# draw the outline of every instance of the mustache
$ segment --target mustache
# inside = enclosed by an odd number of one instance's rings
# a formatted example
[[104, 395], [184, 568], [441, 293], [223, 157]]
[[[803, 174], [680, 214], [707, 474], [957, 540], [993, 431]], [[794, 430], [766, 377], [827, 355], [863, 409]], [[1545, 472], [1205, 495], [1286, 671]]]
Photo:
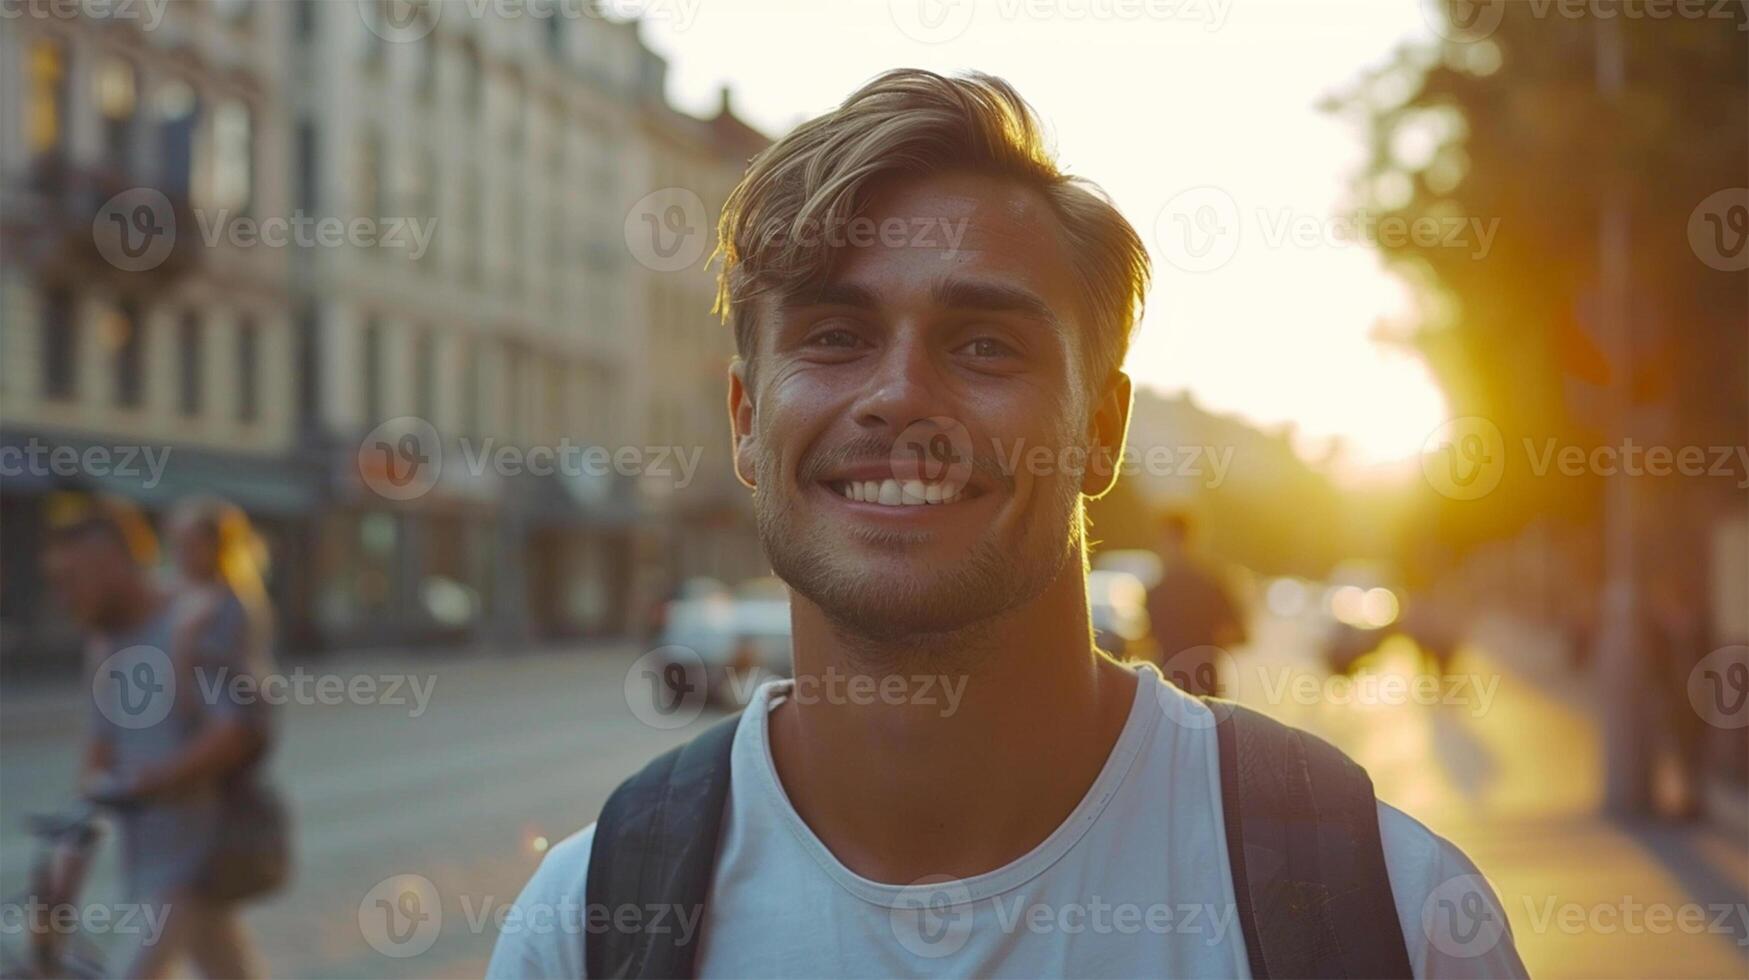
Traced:
[[[805, 455], [798, 467], [798, 481], [806, 483], [817, 482], [836, 469], [861, 463], [893, 461], [897, 440], [871, 435], [866, 435], [832, 447], [814, 450]], [[973, 474], [989, 484], [1008, 490], [1014, 489], [1014, 477], [1002, 465], [998, 457], [993, 454], [978, 451], [974, 445], [971, 455], [971, 467]]]

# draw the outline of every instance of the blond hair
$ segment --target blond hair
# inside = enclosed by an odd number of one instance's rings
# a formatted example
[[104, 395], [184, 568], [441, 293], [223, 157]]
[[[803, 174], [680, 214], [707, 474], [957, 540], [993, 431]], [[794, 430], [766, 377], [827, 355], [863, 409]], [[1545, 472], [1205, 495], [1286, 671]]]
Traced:
[[733, 324], [738, 353], [750, 363], [756, 351], [755, 299], [767, 293], [786, 294], [827, 275], [836, 249], [817, 245], [817, 229], [844, 227], [865, 204], [871, 183], [877, 179], [961, 171], [1014, 180], [1040, 193], [1061, 225], [1076, 276], [1081, 303], [1093, 329], [1083, 341], [1089, 360], [1089, 385], [1100, 386], [1122, 365], [1149, 281], [1151, 261], [1136, 231], [1097, 186], [1059, 170], [1033, 109], [1006, 81], [979, 72], [951, 78], [920, 69], [898, 69], [882, 74], [851, 95], [836, 109], [801, 125], [757, 156], [726, 202], [719, 224], [716, 257], [721, 263], [715, 312]]

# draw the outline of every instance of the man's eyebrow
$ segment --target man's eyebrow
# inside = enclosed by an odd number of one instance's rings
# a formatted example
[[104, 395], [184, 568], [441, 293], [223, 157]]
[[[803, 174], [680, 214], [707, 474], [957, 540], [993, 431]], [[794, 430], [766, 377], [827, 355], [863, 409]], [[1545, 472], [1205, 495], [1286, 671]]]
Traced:
[[966, 309], [997, 313], [1017, 313], [1053, 326], [1061, 326], [1061, 320], [1051, 306], [1035, 293], [1025, 288], [1004, 283], [959, 279], [948, 279], [937, 282], [932, 290], [932, 300], [939, 305], [953, 309]]
[[784, 307], [819, 306], [841, 306], [867, 310], [877, 309], [880, 305], [873, 292], [857, 284], [848, 282], [827, 282], [807, 285], [788, 292], [781, 297], [780, 305]]

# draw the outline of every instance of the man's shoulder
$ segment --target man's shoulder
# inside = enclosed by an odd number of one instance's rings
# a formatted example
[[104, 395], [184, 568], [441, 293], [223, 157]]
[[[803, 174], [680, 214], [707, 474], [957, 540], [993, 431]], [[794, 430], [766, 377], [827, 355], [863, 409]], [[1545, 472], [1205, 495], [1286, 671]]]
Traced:
[[486, 974], [492, 980], [534, 980], [538, 978], [583, 978], [588, 869], [597, 825], [592, 823], [551, 848], [521, 892], [494, 949]]
[[1417, 977], [1521, 977], [1526, 975], [1511, 934], [1507, 916], [1493, 886], [1459, 847], [1393, 806], [1379, 800], [1377, 804], [1380, 837], [1388, 877], [1411, 964]]

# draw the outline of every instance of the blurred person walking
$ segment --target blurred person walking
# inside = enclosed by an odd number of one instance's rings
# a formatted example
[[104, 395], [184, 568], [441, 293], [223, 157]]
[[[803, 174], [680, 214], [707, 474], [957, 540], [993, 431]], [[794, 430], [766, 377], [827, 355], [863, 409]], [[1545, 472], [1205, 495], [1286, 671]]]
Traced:
[[1153, 635], [1159, 648], [1160, 663], [1167, 678], [1190, 695], [1220, 696], [1222, 688], [1218, 669], [1219, 653], [1244, 642], [1248, 634], [1239, 608], [1218, 573], [1196, 558], [1192, 549], [1192, 524], [1188, 515], [1180, 511], [1169, 511], [1160, 519], [1162, 575], [1149, 593], [1147, 603]]
[[167, 588], [147, 572], [158, 547], [150, 527], [134, 508], [115, 499], [68, 496], [54, 502], [45, 560], [47, 576], [88, 636], [85, 653], [94, 710], [80, 776], [81, 791], [99, 803], [116, 805], [125, 901], [161, 916], [159, 929], [143, 933], [117, 958], [115, 976], [168, 977], [183, 954], [207, 977], [255, 977], [264, 973], [236, 907], [239, 901], [278, 886], [285, 874], [284, 820], [275, 798], [256, 794], [256, 802], [239, 805], [270, 740], [256, 688], [230, 682], [250, 667], [249, 634], [265, 639], [265, 624], [245, 612], [229, 613], [225, 595], [244, 605], [223, 570], [232, 563], [204, 510], [188, 511], [178, 538], [178, 562], [189, 585]]

